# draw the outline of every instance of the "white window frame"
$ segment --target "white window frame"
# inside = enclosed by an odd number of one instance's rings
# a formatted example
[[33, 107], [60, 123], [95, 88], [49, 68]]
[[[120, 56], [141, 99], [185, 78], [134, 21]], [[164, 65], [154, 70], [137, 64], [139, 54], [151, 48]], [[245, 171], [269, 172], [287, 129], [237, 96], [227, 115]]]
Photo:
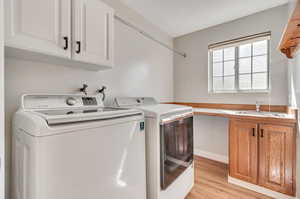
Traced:
[[[208, 92], [213, 94], [214, 93], [269, 93], [271, 90], [271, 83], [270, 56], [271, 52], [270, 51], [270, 46], [271, 32], [264, 32], [266, 33], [261, 33], [249, 36], [236, 39], [218, 43], [210, 45], [208, 51], [208, 61], [209, 59], [208, 68]], [[239, 89], [239, 46], [247, 44], [252, 44], [258, 41], [263, 41], [267, 39], [267, 89], [243, 89]], [[235, 64], [235, 90], [214, 90], [213, 83], [213, 51], [223, 49], [229, 48], [234, 46], [235, 50], [235, 60], [234, 58]], [[253, 57], [257, 57], [253, 55], [253, 45], [251, 45], [251, 73], [246, 73], [251, 75], [251, 88], [253, 84], [253, 74], [264, 73], [266, 72], [253, 72]], [[223, 85], [224, 83], [224, 56], [223, 58]]]

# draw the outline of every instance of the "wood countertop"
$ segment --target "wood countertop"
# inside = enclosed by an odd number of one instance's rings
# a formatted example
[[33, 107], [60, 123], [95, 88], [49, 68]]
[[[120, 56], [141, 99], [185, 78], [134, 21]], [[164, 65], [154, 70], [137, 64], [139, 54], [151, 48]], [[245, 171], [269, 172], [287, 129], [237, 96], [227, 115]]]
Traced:
[[297, 114], [298, 114], [296, 109], [292, 109], [285, 105], [260, 105], [261, 112], [256, 112], [255, 110], [256, 106], [252, 104], [227, 104], [205, 103], [195, 103], [175, 102], [171, 102], [168, 104], [173, 104], [189, 106], [193, 107], [194, 113], [196, 115], [203, 115], [221, 117], [232, 119], [240, 119], [244, 120], [245, 119], [260, 122], [271, 122], [273, 123], [294, 125], [297, 123]]
[[221, 117], [239, 119], [244, 119], [253, 120], [261, 122], [267, 122], [286, 123], [293, 124], [297, 123], [297, 121], [295, 115], [293, 114], [273, 112], [257, 112], [250, 110], [249, 111], [245, 110], [233, 110], [219, 109], [199, 108], [193, 108], [194, 112], [194, 114], [199, 115], [203, 115]]

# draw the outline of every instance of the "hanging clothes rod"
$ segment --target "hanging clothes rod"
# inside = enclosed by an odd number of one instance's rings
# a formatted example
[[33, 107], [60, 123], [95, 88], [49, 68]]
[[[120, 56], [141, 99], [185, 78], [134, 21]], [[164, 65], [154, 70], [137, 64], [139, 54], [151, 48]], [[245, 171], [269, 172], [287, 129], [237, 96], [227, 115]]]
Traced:
[[186, 53], [182, 52], [179, 51], [160, 41], [153, 37], [149, 34], [146, 32], [145, 32], [136, 26], [122, 18], [120, 16], [114, 15], [114, 18], [124, 24], [138, 32], [149, 39], [155, 42], [156, 42], [162, 46], [179, 55], [183, 56], [185, 58], [187, 56]]

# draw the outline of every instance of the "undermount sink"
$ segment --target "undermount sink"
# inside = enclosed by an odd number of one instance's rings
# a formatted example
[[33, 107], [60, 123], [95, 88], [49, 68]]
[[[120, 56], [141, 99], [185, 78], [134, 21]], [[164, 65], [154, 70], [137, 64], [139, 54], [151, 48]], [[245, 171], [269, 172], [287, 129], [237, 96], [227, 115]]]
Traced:
[[270, 117], [275, 117], [286, 118], [287, 116], [287, 114], [274, 112], [264, 112], [248, 111], [236, 111], [236, 114], [241, 115], [257, 116]]

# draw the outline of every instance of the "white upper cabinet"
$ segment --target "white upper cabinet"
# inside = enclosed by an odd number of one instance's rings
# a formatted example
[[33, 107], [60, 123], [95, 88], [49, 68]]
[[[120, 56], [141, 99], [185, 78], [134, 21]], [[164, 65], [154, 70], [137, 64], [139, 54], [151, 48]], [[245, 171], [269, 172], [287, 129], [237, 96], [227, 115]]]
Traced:
[[71, 58], [71, 50], [70, 46], [71, 32], [71, 0], [6, 0], [6, 10], [5, 8], [6, 16], [6, 33], [5, 40], [6, 46], [50, 55]]
[[100, 0], [5, 0], [6, 31], [5, 42], [5, 46], [10, 47], [7, 52], [15, 56], [21, 55], [24, 58], [28, 57], [48, 61], [55, 60], [55, 63], [60, 62], [65, 65], [76, 65], [80, 67], [89, 67], [93, 70], [99, 70], [113, 67], [114, 15], [114, 10], [105, 4]]
[[114, 17], [114, 13], [113, 9], [109, 7], [105, 4], [98, 0], [74, 0], [73, 9], [74, 16], [73, 19], [73, 50], [72, 54], [74, 59], [80, 61], [109, 66], [113, 66], [113, 48], [114, 22], [113, 24]]

